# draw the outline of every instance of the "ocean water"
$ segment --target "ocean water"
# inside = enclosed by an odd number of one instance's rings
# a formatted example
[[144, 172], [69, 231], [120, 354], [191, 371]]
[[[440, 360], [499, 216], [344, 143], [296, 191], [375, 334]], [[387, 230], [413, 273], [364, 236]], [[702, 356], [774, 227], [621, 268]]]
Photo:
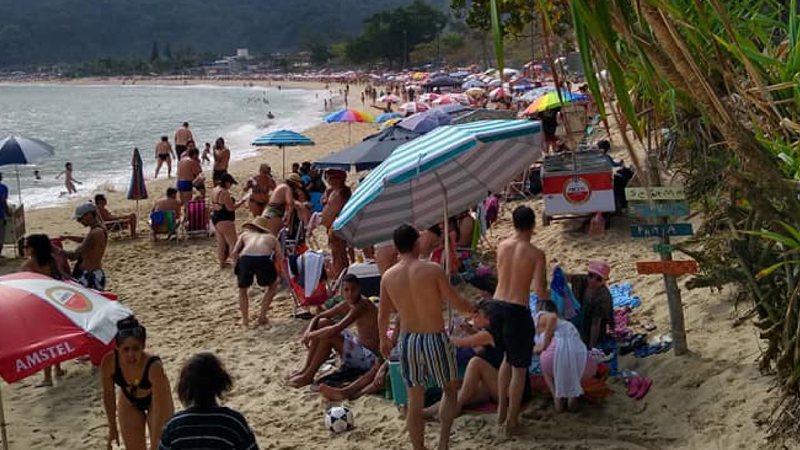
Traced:
[[[323, 91], [255, 87], [179, 86], [130, 86], [0, 85], [0, 137], [15, 135], [40, 139], [55, 147], [55, 156], [35, 166], [19, 166], [22, 199], [28, 209], [70, 201], [62, 180], [54, 179], [68, 161], [73, 162], [73, 177], [83, 183], [77, 196], [84, 197], [99, 189], [127, 190], [131, 174], [131, 158], [134, 147], [138, 147], [142, 156], [146, 181], [151, 179], [155, 168], [154, 147], [162, 135], [167, 135], [174, 146], [174, 131], [186, 120], [189, 124], [201, 153], [205, 142], [213, 143], [217, 137], [223, 137], [232, 153], [232, 159], [241, 159], [256, 151], [249, 143], [257, 136], [276, 129], [303, 130], [320, 123], [323, 112]], [[14, 166], [0, 167], [5, 183], [11, 191], [10, 201], [17, 204], [17, 184]], [[34, 169], [40, 170], [41, 180], [34, 180]], [[271, 121], [266, 117], [269, 110], [276, 116]], [[165, 165], [158, 178], [167, 176]]]

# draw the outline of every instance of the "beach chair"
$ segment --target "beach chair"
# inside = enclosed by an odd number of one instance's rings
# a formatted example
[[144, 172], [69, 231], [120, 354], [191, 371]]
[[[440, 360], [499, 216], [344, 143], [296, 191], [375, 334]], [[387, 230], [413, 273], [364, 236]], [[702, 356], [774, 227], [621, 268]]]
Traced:
[[128, 220], [115, 220], [111, 221], [105, 221], [104, 224], [108, 232], [110, 237], [116, 239], [120, 239], [124, 237], [124, 234], [127, 230], [130, 238], [133, 238], [132, 232]]
[[182, 230], [181, 234], [185, 237], [193, 237], [197, 236], [204, 237], [211, 237], [213, 233], [212, 228], [209, 224], [210, 215], [208, 205], [204, 199], [196, 199], [188, 202], [186, 206], [186, 218], [182, 222], [181, 226]]
[[153, 240], [155, 241], [159, 235], [166, 235], [168, 240], [176, 236], [178, 228], [178, 224], [176, 224], [176, 215], [174, 211], [153, 211], [150, 215], [150, 227]]
[[[299, 317], [297, 311], [301, 308], [321, 307], [330, 297], [327, 284], [327, 278], [325, 274], [325, 255], [319, 252], [309, 251], [304, 252], [285, 256], [282, 265], [282, 271], [285, 275], [284, 278], [288, 283], [293, 301], [293, 317]], [[306, 285], [312, 285], [308, 290]]]

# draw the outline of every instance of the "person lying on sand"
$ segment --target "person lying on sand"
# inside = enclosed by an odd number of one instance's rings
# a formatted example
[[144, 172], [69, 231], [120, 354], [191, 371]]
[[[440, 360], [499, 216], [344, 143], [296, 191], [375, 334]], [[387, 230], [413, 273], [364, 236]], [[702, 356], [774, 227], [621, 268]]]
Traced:
[[136, 214], [133, 213], [124, 215], [114, 215], [107, 208], [108, 201], [104, 194], [97, 194], [94, 198], [94, 202], [97, 208], [98, 214], [110, 231], [118, 231], [126, 229], [130, 230], [131, 239], [136, 237], [136, 229], [137, 219]]
[[[303, 336], [303, 343], [309, 350], [304, 367], [289, 376], [289, 383], [294, 387], [303, 387], [312, 383], [315, 375], [330, 354], [332, 348], [340, 357], [342, 366], [366, 371], [373, 367], [379, 353], [379, 342], [377, 322], [377, 307], [362, 295], [358, 278], [354, 275], [349, 274], [343, 277], [341, 292], [344, 301], [332, 308], [318, 315], [312, 320]], [[357, 336], [346, 330], [354, 324], [357, 331]], [[343, 317], [340, 321], [334, 322], [334, 317]]]
[[333, 387], [326, 384], [320, 384], [319, 389], [320, 395], [328, 401], [333, 401], [354, 400], [363, 396], [381, 393], [385, 388], [389, 365], [388, 361], [381, 362], [377, 360], [366, 374], [364, 374], [351, 383], [343, 387]]
[[255, 279], [262, 288], [266, 288], [262, 301], [258, 322], [259, 326], [268, 324], [267, 312], [278, 287], [277, 281], [278, 277], [275, 261], [282, 261], [281, 249], [277, 238], [269, 231], [267, 219], [261, 217], [257, 217], [250, 222], [243, 225], [243, 229], [233, 249], [231, 257], [235, 264], [234, 272], [237, 277], [239, 304], [242, 315], [243, 325], [246, 329], [249, 325], [249, 290]]

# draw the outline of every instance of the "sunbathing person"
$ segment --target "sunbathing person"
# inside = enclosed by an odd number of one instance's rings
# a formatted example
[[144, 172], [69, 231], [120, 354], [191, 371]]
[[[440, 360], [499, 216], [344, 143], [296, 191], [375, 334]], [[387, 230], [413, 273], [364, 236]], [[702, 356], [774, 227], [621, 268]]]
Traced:
[[328, 401], [333, 401], [354, 400], [366, 395], [378, 394], [384, 391], [389, 367], [388, 361], [381, 362], [377, 360], [370, 370], [351, 383], [343, 387], [333, 387], [326, 384], [320, 384], [319, 389], [320, 395]]
[[540, 354], [540, 363], [545, 380], [553, 396], [556, 412], [563, 412], [565, 400], [570, 411], [574, 411], [577, 407], [577, 401], [583, 393], [582, 382], [591, 378], [597, 370], [597, 364], [590, 356], [584, 344], [578, 331], [572, 323], [563, 319], [558, 316], [556, 306], [551, 300], [538, 301], [537, 309], [539, 309], [534, 318], [538, 332], [535, 338], [536, 344], [534, 352]]
[[267, 219], [258, 216], [254, 220], [243, 225], [243, 230], [234, 246], [232, 253], [232, 259], [235, 265], [234, 272], [237, 276], [240, 309], [242, 314], [243, 325], [246, 329], [249, 325], [249, 289], [252, 285], [255, 278], [259, 286], [267, 288], [262, 299], [261, 308], [258, 320], [259, 325], [268, 325], [267, 312], [279, 285], [276, 283], [278, 276], [275, 261], [282, 261], [281, 248], [276, 237], [269, 232]]
[[107, 208], [108, 202], [104, 194], [97, 194], [94, 198], [94, 203], [97, 208], [97, 212], [109, 231], [119, 231], [125, 229], [129, 229], [130, 231], [131, 238], [136, 238], [136, 230], [137, 218], [135, 213], [123, 215], [113, 215]]
[[[490, 321], [492, 304], [486, 300], [477, 304], [478, 313], [473, 316], [473, 323], [476, 330], [470, 330], [474, 333], [464, 337], [452, 337], [451, 340], [457, 348], [476, 348], [476, 355], [469, 360], [461, 386], [458, 393], [456, 415], [460, 414], [465, 406], [490, 402], [498, 403], [498, 373], [504, 358], [503, 350], [498, 347], [494, 337], [503, 331]], [[425, 409], [424, 413], [426, 418], [438, 418], [439, 402]], [[522, 402], [526, 403], [531, 399], [532, 393], [530, 383], [526, 383], [522, 395]]]
[[[294, 387], [302, 387], [312, 383], [317, 372], [333, 350], [340, 356], [342, 366], [367, 371], [373, 367], [380, 350], [377, 323], [377, 307], [362, 295], [358, 278], [354, 275], [348, 274], [343, 278], [341, 294], [345, 301], [318, 315], [312, 320], [303, 336], [303, 342], [309, 350], [304, 367], [290, 376], [290, 384]], [[350, 333], [347, 328], [354, 323], [358, 332], [357, 337]], [[333, 322], [333, 318], [345, 316], [337, 322]]]

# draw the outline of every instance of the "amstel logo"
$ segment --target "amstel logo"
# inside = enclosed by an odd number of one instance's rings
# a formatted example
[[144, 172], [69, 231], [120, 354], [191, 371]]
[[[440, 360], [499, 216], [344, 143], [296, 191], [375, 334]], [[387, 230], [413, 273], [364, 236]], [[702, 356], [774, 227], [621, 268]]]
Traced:
[[576, 176], [570, 178], [564, 183], [563, 192], [564, 197], [569, 203], [576, 204], [582, 204], [588, 201], [591, 196], [591, 187], [586, 179], [581, 177]]
[[80, 313], [85, 313], [92, 310], [92, 302], [79, 292], [69, 287], [58, 286], [49, 288], [45, 292], [46, 296], [52, 301], [72, 311]]

